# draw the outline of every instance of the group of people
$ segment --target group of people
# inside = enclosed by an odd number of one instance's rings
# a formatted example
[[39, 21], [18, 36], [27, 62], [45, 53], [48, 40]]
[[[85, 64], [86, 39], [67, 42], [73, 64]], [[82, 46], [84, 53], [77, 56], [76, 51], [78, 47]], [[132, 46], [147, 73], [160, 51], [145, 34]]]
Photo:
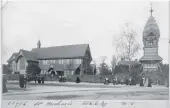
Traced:
[[[115, 78], [117, 77], [113, 78], [113, 83], [114, 85], [118, 84], [117, 78]], [[104, 83], [105, 85], [106, 83], [106, 85], [110, 83], [109, 79], [106, 77]]]
[[[119, 82], [118, 80], [115, 76], [112, 81], [114, 86], [115, 85], [120, 84], [132, 85], [136, 85], [137, 84], [137, 80], [134, 80], [136, 79], [129, 77], [131, 78], [126, 78], [125, 80], [121, 79]], [[145, 78], [141, 78], [140, 81], [140, 86], [145, 86], [145, 85], [149, 87], [152, 87], [152, 81], [150, 77], [146, 79]], [[106, 76], [104, 83], [105, 85], [106, 83], [106, 85], [110, 83], [111, 81], [109, 81], [109, 80]]]
[[152, 81], [150, 77], [149, 78], [145, 78], [143, 76], [140, 80], [140, 86], [143, 86], [152, 87]]

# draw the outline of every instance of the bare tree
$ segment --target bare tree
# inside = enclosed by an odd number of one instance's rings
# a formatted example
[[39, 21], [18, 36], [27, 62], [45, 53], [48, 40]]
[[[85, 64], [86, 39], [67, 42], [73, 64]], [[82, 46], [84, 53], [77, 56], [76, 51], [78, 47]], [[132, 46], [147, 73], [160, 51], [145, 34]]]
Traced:
[[116, 41], [116, 51], [118, 52], [118, 56], [122, 57], [120, 58], [125, 58], [130, 61], [135, 57], [136, 57], [140, 48], [140, 43], [139, 45], [137, 41], [136, 40], [136, 38], [137, 34], [134, 29], [132, 29], [128, 23], [124, 25], [126, 26], [125, 27], [119, 38], [115, 39]]
[[[124, 27], [126, 28], [123, 29], [123, 33], [122, 31], [121, 34], [119, 38], [115, 39], [116, 41], [116, 50], [118, 54], [118, 57], [123, 58], [129, 61], [133, 61], [131, 60], [138, 55], [138, 51], [140, 50], [140, 45], [137, 41], [136, 39], [137, 35], [136, 31], [135, 30], [131, 28], [129, 23], [126, 23]], [[131, 68], [132, 68], [131, 64], [129, 64], [129, 74], [131, 74], [130, 71], [131, 73]]]

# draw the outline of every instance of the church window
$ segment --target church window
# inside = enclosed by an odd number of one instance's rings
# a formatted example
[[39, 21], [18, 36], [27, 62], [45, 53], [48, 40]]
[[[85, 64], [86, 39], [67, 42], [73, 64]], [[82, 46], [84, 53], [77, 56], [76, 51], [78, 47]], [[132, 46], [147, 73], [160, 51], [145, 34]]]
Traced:
[[59, 64], [62, 64], [62, 60], [60, 58], [59, 60]]
[[63, 64], [65, 64], [66, 60], [64, 58], [63, 60]]
[[77, 59], [73, 59], [73, 63], [76, 64], [77, 64]]
[[71, 75], [75, 74], [74, 73], [73, 69]]
[[48, 60], [46, 60], [46, 64], [48, 64]]
[[58, 63], [58, 60], [55, 60], [55, 63]]
[[20, 69], [25, 69], [25, 61], [23, 57], [21, 57], [20, 60]]
[[146, 68], [148, 68], [148, 64], [146, 64]]
[[45, 64], [48, 64], [48, 60], [45, 60]]
[[69, 59], [67, 59], [66, 63], [69, 64]]
[[79, 60], [79, 64], [81, 64], [82, 60], [80, 58]]
[[155, 64], [153, 64], [153, 68], [155, 68]]
[[73, 60], [74, 59], [69, 59], [69, 64], [72, 64]]
[[47, 64], [50, 64], [50, 60], [47, 60]]
[[76, 59], [76, 64], [79, 64], [79, 59]]
[[63, 59], [61, 59], [61, 64], [63, 64]]

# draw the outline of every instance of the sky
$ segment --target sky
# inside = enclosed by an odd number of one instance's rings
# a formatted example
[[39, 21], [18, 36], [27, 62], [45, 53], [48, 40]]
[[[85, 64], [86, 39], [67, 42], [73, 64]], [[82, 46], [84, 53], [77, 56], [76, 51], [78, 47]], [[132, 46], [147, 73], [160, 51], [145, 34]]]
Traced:
[[[77, 0], [73, 0], [69, 1], [63, 0], [37, 1], [39, 0], [29, 1], [24, 1], [10, 0], [7, 5], [3, 8], [2, 13], [2, 26], [3, 24], [2, 44], [4, 53], [2, 55], [2, 63], [5, 63], [14, 52], [17, 52], [21, 49], [30, 50], [33, 48], [37, 47], [37, 43], [40, 38], [42, 47], [59, 46], [63, 45], [76, 44], [81, 44], [88, 43], [90, 46], [91, 53], [94, 60], [99, 64], [101, 60], [101, 57], [105, 56], [107, 57], [106, 61], [109, 65], [113, 55], [117, 55], [115, 48], [114, 40], [119, 34], [122, 28], [125, 23], [131, 23], [134, 29], [137, 33], [137, 40], [143, 47], [142, 36], [144, 27], [150, 15], [149, 11], [151, 6], [149, 1], [138, 2], [112, 1], [105, 0], [101, 1], [87, 0], [89, 1]], [[155, 18], [160, 29], [159, 51], [159, 55], [163, 58], [163, 63], [168, 63], [168, 53], [169, 21], [169, 11], [168, 2], [164, 1], [165, 2], [152, 2], [153, 14]], [[137, 58], [140, 59], [143, 54], [143, 50], [141, 49]]]

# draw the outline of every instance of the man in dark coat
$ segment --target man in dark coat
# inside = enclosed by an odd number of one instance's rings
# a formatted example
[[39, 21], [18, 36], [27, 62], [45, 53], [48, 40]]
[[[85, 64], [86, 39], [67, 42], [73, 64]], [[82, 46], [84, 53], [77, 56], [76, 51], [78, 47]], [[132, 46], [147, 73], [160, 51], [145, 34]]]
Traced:
[[24, 76], [24, 86], [26, 89], [27, 80], [27, 76], [25, 74]]
[[125, 83], [127, 86], [129, 83], [129, 82], [128, 78], [126, 78]]
[[117, 78], [115, 78], [117, 77], [113, 78], [113, 85], [116, 85], [117, 81]]
[[3, 90], [2, 91], [3, 93], [8, 92], [6, 85], [7, 80], [3, 77]]
[[140, 82], [140, 86], [144, 86], [144, 82], [143, 84], [144, 81], [144, 78], [142, 77], [141, 76]]
[[152, 81], [150, 77], [148, 79], [148, 87], [152, 87]]

